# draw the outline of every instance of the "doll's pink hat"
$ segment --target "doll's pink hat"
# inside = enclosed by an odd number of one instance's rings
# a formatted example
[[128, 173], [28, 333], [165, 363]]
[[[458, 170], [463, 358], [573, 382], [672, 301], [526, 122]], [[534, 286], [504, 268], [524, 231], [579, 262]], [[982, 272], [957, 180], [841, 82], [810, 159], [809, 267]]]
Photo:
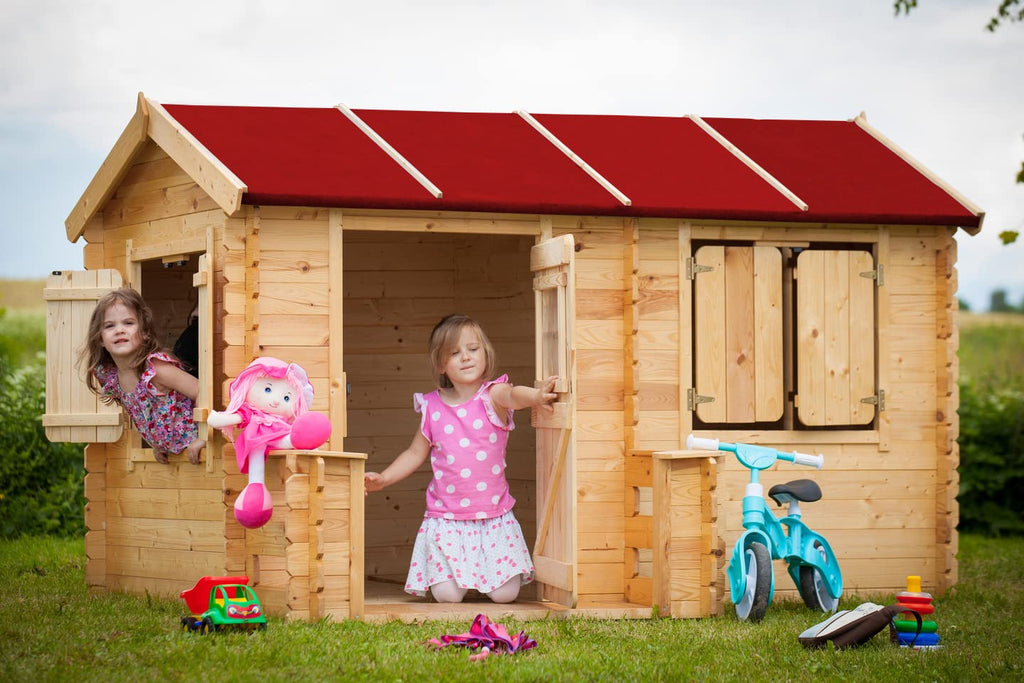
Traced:
[[244, 402], [249, 389], [258, 378], [263, 376], [279, 379], [287, 379], [291, 385], [295, 387], [299, 394], [298, 404], [295, 409], [295, 416], [301, 415], [310, 409], [313, 399], [313, 388], [304, 369], [295, 363], [289, 363], [273, 357], [262, 357], [254, 360], [232, 381], [229, 388], [230, 402], [226, 409], [227, 412], [236, 412]]

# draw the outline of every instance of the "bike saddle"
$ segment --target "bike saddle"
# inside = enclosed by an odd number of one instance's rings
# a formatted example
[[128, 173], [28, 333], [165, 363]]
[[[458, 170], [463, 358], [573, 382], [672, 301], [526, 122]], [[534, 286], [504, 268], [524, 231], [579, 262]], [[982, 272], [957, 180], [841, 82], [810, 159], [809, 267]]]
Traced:
[[806, 479], [800, 479], [781, 484], [776, 485], [770, 488], [767, 494], [780, 506], [793, 501], [812, 502], [819, 500], [822, 495], [820, 487], [816, 482]]

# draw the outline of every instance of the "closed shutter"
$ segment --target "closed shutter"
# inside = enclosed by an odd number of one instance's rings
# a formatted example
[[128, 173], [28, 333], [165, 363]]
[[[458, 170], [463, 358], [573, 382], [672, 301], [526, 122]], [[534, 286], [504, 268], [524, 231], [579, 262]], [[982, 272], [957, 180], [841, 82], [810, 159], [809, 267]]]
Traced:
[[875, 406], [871, 403], [876, 394], [875, 375], [875, 286], [873, 257], [866, 251], [849, 251], [805, 250], [797, 256], [796, 350], [797, 354], [797, 416], [807, 426], [851, 426], [868, 424], [875, 418]]
[[699, 419], [707, 423], [737, 423], [774, 422], [782, 417], [784, 400], [782, 312], [782, 256], [776, 247], [714, 246], [699, 247], [695, 255], [694, 273], [695, 383], [696, 412]]

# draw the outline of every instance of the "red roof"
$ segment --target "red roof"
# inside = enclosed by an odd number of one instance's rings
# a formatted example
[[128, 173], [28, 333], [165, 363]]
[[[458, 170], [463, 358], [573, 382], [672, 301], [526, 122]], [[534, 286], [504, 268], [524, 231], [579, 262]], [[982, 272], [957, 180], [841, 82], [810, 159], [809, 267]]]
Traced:
[[812, 121], [709, 118], [702, 123], [694, 118], [588, 115], [534, 115], [534, 120], [613, 187], [605, 187], [519, 114], [360, 110], [352, 112], [443, 193], [439, 199], [339, 109], [164, 105], [165, 110], [246, 185], [246, 204], [461, 211], [647, 216], [673, 218], [952, 225], [977, 228], [982, 217], [855, 121]]

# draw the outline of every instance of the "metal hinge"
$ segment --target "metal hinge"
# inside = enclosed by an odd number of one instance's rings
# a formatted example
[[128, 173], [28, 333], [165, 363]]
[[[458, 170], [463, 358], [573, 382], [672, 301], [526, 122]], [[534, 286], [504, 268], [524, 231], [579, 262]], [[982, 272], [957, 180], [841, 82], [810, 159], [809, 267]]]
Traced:
[[710, 403], [715, 401], [715, 398], [711, 396], [706, 396], [697, 394], [695, 388], [687, 388], [687, 402], [688, 410], [692, 411], [696, 410], [697, 405], [704, 403]]
[[689, 280], [694, 280], [697, 274], [705, 272], [711, 272], [715, 270], [714, 266], [709, 266], [696, 263], [692, 257], [688, 257], [686, 260], [686, 278]]
[[876, 285], [880, 287], [884, 286], [885, 280], [884, 265], [879, 263], [876, 270], [861, 272], [859, 275], [866, 278], [876, 280]]
[[860, 399], [861, 403], [876, 405], [879, 411], [880, 412], [885, 410], [885, 391], [881, 388], [877, 394]]

